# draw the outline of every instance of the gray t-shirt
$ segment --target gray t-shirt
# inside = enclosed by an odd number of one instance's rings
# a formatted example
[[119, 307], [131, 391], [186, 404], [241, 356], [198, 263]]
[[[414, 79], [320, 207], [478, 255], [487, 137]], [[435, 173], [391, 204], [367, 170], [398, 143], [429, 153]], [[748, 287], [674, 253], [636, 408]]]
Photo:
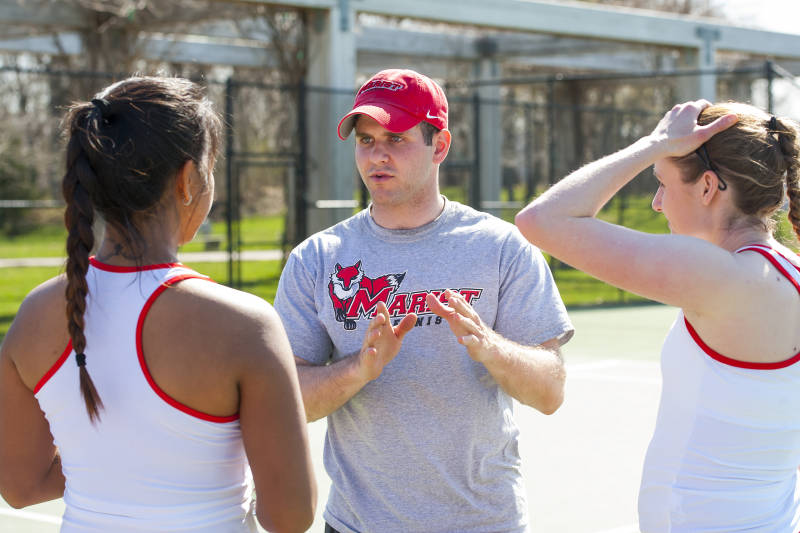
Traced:
[[395, 324], [408, 312], [418, 314], [417, 326], [405, 336], [401, 350], [377, 378], [329, 416], [324, 460], [332, 485], [324, 519], [340, 532], [471, 532], [526, 531], [528, 520], [512, 400], [496, 383], [483, 365], [472, 360], [444, 322], [425, 308], [425, 294], [450, 289], [461, 291], [486, 323], [504, 337], [531, 346], [557, 337], [566, 342], [574, 331], [542, 254], [526, 241], [513, 225], [449, 200], [442, 214], [434, 221], [413, 230], [388, 230], [377, 225], [366, 210], [305, 240], [291, 253], [280, 280], [274, 305], [285, 326], [295, 355], [318, 365], [357, 353], [378, 301], [385, 301]]

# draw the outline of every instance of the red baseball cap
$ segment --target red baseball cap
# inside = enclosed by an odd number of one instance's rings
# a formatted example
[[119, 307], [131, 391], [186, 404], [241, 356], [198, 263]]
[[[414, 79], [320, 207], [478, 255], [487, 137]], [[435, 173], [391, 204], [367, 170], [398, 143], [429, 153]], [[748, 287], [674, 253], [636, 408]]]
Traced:
[[341, 119], [338, 125], [338, 137], [344, 141], [353, 129], [358, 115], [363, 114], [369, 116], [391, 132], [399, 133], [410, 129], [422, 121], [428, 122], [440, 130], [447, 128], [448, 118], [448, 104], [443, 89], [428, 77], [411, 70], [397, 69], [389, 69], [377, 73], [360, 88], [355, 98], [353, 109]]

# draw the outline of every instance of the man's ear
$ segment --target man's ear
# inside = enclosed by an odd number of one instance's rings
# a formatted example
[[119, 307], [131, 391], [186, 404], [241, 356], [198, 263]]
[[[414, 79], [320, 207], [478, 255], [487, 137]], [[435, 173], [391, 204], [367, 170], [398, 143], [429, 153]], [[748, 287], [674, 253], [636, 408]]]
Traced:
[[435, 134], [433, 138], [434, 153], [433, 156], [433, 162], [437, 164], [441, 164], [448, 154], [451, 142], [451, 134], [448, 129], [443, 129]]

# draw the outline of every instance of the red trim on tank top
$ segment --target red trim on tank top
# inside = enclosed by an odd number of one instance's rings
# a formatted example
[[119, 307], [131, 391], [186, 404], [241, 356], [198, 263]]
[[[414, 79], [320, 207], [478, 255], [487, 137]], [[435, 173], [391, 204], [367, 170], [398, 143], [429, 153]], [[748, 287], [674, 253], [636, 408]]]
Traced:
[[783, 265], [774, 257], [769, 253], [770, 251], [780, 256], [796, 269], [800, 273], [800, 269], [779, 252], [773, 249], [759, 245], [754, 245], [754, 246], [741, 249], [736, 253], [749, 250], [756, 252], [765, 257], [776, 269], [780, 271], [795, 288], [800, 295], [800, 284], [796, 279], [792, 277]]
[[34, 395], [38, 393], [41, 389], [51, 378], [55, 374], [68, 358], [72, 351], [72, 340], [70, 339], [61, 355], [57, 360], [38, 382], [33, 390]]
[[160, 388], [150, 373], [143, 354], [142, 336], [144, 321], [151, 307], [160, 294], [170, 286], [180, 281], [187, 279], [200, 279], [210, 281], [210, 278], [197, 274], [181, 274], [165, 281], [152, 293], [146, 302], [140, 314], [137, 325], [136, 332], [136, 346], [137, 354], [141, 369], [145, 378], [155, 393], [168, 404], [177, 409], [192, 416], [209, 422], [224, 423], [235, 421], [239, 419], [239, 414], [224, 416], [217, 416], [208, 414], [194, 409], [178, 401], [171, 397]]
[[[769, 370], [785, 368], [792, 365], [800, 360], [800, 351], [790, 358], [783, 361], [767, 363], [748, 362], [734, 359], [724, 356], [711, 348], [701, 339], [696, 331], [684, 315], [684, 321], [687, 329], [690, 335], [699, 347], [712, 358], [727, 365], [741, 368], [761, 370]], [[800, 268], [794, 265], [779, 252], [767, 246], [761, 245], [751, 245], [737, 251], [737, 253], [750, 250], [758, 253], [763, 256], [780, 272], [781, 272], [800, 294], [800, 283], [792, 277], [783, 265], [774, 257], [769, 252], [773, 252], [787, 260], [791, 264], [800, 272]]]
[[111, 265], [98, 261], [93, 255], [89, 260], [91, 265], [101, 270], [109, 272], [120, 273], [131, 273], [161, 269], [166, 269], [185, 266], [181, 262], [171, 263], [166, 263], [138, 266], [125, 266]]
[[698, 346], [708, 355], [712, 358], [727, 365], [742, 368], [760, 370], [769, 370], [785, 368], [792, 365], [800, 360], [800, 352], [788, 359], [783, 361], [768, 363], [764, 363], [750, 362], [733, 359], [722, 355], [710, 348], [700, 337], [688, 321], [684, 315], [684, 322], [689, 333]]
[[[780, 252], [766, 245], [756, 244], [752, 244], [738, 250], [737, 253], [748, 250], [759, 251], [758, 249], [767, 251], [771, 251], [778, 255], [787, 261], [791, 265], [800, 273], [800, 266], [798, 266], [793, 263], [785, 256]], [[800, 254], [795, 254], [799, 256]]]

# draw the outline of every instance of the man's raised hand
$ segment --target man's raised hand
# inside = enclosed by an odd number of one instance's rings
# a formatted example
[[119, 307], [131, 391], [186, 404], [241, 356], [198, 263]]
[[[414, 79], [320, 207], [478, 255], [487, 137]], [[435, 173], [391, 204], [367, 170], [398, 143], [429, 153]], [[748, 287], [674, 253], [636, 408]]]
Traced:
[[456, 336], [459, 343], [465, 346], [470, 357], [476, 361], [484, 363], [492, 357], [495, 337], [495, 332], [485, 325], [478, 314], [462, 295], [448, 289], [443, 295], [443, 299], [447, 301], [446, 307], [434, 294], [427, 294], [426, 303], [429, 309], [447, 321], [451, 330]]
[[364, 378], [369, 381], [376, 379], [381, 373], [383, 369], [399, 352], [403, 338], [414, 327], [417, 318], [414, 313], [406, 315], [397, 326], [392, 326], [389, 314], [386, 305], [380, 301], [377, 306], [375, 317], [371, 320], [363, 341], [362, 347], [359, 353], [359, 367]]

